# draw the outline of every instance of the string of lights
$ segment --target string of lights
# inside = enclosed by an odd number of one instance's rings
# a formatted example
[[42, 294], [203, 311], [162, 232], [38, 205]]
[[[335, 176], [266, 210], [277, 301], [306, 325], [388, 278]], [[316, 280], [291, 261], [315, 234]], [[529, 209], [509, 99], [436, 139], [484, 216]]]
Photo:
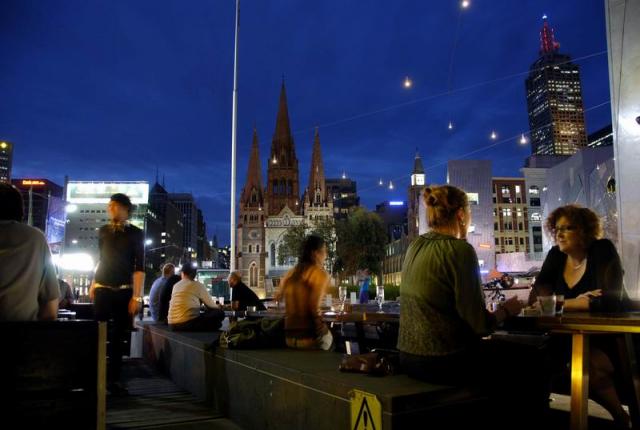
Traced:
[[[528, 143], [526, 136], [531, 134], [533, 132], [543, 129], [552, 125], [552, 123], [548, 123], [539, 127], [526, 131], [519, 132], [514, 135], [493, 142], [489, 144], [462, 154], [449, 157], [449, 159], [463, 159], [473, 155], [503, 144], [518, 139], [519, 144], [523, 145]], [[376, 185], [365, 188], [359, 190], [360, 193], [384, 186], [385, 182], [381, 177]], [[398, 182], [406, 178], [406, 174], [390, 179], [388, 189], [393, 190], [394, 189], [393, 182]], [[586, 112], [594, 110], [610, 104], [610, 100], [606, 101], [583, 110]], [[446, 164], [450, 160], [445, 160], [425, 167], [425, 170], [431, 170]], [[497, 134], [493, 131], [490, 139], [494, 140], [497, 139]]]
[[[309, 132], [317, 128], [326, 128], [367, 117], [405, 107], [439, 98], [456, 94], [473, 89], [502, 81], [524, 76], [534, 71], [544, 69], [544, 67], [536, 69], [530, 69], [526, 71], [511, 74], [496, 78], [475, 83], [448, 91], [445, 91], [427, 96], [392, 105], [371, 111], [358, 114], [304, 129], [296, 130], [292, 134], [296, 135]], [[555, 64], [560, 65], [571, 62], [575, 63], [584, 60], [607, 54], [607, 50], [603, 50], [572, 59], [565, 62], [559, 62]]]

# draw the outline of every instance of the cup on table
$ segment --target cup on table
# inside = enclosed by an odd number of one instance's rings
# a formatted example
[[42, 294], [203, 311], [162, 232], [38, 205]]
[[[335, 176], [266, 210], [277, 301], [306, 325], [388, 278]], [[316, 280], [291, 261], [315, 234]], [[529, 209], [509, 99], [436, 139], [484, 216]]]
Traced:
[[556, 310], [556, 295], [547, 295], [545, 296], [538, 296], [538, 302], [542, 316], [555, 316]]
[[563, 315], [564, 304], [565, 298], [564, 300], [564, 295], [556, 295], [556, 302], [555, 309], [556, 315]]

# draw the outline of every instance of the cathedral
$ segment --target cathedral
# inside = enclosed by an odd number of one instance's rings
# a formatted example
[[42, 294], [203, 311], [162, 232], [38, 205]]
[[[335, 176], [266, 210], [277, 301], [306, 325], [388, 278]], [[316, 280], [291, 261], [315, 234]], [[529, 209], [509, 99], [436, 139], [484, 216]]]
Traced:
[[326, 185], [318, 130], [315, 131], [308, 183], [301, 196], [300, 189], [298, 161], [293, 137], [291, 132], [285, 85], [283, 81], [281, 89], [278, 112], [267, 165], [267, 181], [264, 187], [263, 182], [257, 130], [253, 130], [253, 139], [245, 183], [240, 196], [237, 235], [237, 262], [236, 266], [241, 273], [246, 284], [252, 288], [263, 289], [268, 293], [277, 285], [281, 277], [292, 267], [290, 262], [280, 265], [277, 257], [278, 247], [288, 229], [294, 226], [304, 224], [312, 227], [317, 220], [333, 219], [333, 203], [328, 194]]

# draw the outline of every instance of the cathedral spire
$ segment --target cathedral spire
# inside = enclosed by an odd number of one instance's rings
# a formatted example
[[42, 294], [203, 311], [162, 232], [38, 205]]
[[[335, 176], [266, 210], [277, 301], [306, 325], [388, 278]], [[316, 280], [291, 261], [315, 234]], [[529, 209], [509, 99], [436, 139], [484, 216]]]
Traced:
[[283, 79], [281, 87], [279, 106], [268, 164], [266, 195], [268, 215], [277, 215], [286, 206], [298, 215], [302, 209], [299, 200], [298, 161], [296, 155], [294, 142], [291, 132], [285, 84]]
[[[277, 115], [276, 125], [273, 137], [271, 151], [271, 158], [276, 157], [277, 162], [284, 163], [288, 166], [292, 161], [290, 155], [295, 156], [295, 151], [293, 139], [291, 132], [287, 98], [284, 78], [281, 85], [278, 114]], [[285, 157], [281, 160], [280, 160], [283, 156]]]
[[307, 202], [312, 205], [321, 205], [326, 204], [327, 198], [324, 170], [320, 142], [319, 131], [317, 126], [315, 132], [309, 179], [306, 197]]
[[540, 33], [540, 55], [543, 55], [556, 52], [559, 50], [560, 45], [555, 39], [554, 32], [553, 28], [549, 26], [546, 13], [543, 17], [543, 25], [542, 29]]
[[264, 203], [261, 171], [259, 153], [258, 136], [257, 131], [254, 126], [252, 147], [247, 172], [247, 178], [241, 196], [241, 205], [253, 207], [262, 207]]
[[419, 153], [417, 149], [416, 150], [416, 154], [415, 154], [413, 174], [423, 174], [425, 173], [422, 161]]

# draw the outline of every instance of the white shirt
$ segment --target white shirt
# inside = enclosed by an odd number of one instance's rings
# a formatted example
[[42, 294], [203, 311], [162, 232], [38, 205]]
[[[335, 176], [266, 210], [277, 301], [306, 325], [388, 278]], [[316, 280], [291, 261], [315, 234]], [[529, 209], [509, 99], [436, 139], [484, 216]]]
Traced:
[[217, 306], [202, 283], [188, 279], [183, 279], [174, 285], [169, 306], [168, 319], [168, 324], [178, 324], [186, 322], [196, 318], [199, 316], [201, 302], [210, 308], [217, 308]]

